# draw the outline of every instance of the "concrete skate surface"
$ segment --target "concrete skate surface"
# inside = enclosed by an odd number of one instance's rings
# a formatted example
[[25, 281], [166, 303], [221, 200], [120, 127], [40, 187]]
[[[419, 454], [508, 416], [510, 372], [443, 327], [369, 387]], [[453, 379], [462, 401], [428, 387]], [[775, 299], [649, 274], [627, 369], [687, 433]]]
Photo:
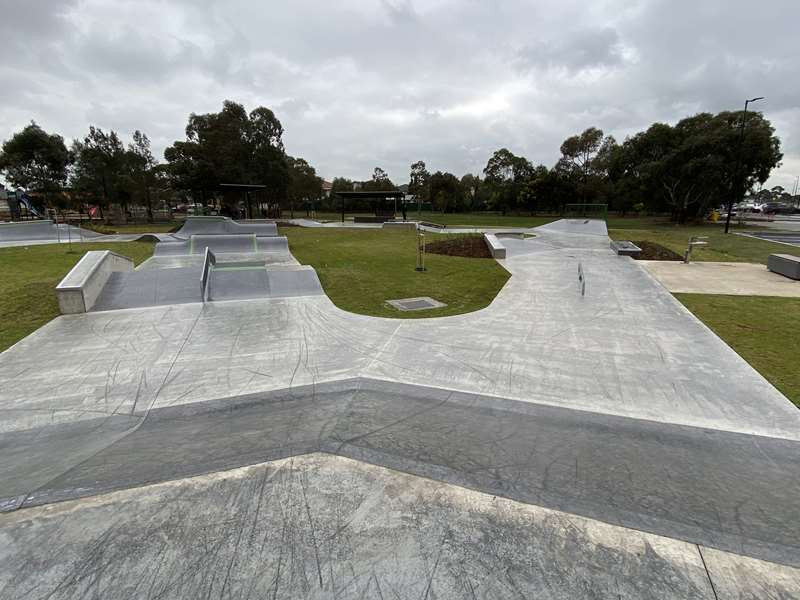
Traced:
[[[539, 505], [744, 556], [797, 566], [800, 553], [800, 412], [677, 301], [634, 260], [613, 254], [602, 221], [563, 221], [533, 229], [534, 239], [504, 238], [508, 257], [501, 262], [513, 275], [489, 307], [471, 314], [423, 320], [378, 319], [343, 312], [325, 296], [185, 304], [60, 317], [0, 355], [0, 448], [6, 457], [0, 474], [2, 506], [23, 516], [37, 505], [322, 451], [530, 504]], [[585, 275], [585, 295], [580, 294], [578, 266]], [[736, 584], [744, 589], [756, 579]], [[332, 558], [328, 568], [342, 567]]]

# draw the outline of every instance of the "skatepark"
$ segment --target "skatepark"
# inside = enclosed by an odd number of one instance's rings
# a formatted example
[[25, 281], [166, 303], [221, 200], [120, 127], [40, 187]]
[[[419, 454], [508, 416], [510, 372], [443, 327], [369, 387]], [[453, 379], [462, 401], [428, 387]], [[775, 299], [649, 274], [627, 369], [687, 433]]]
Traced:
[[138, 266], [110, 252], [89, 252], [59, 285], [63, 314], [0, 355], [1, 450], [0, 531], [8, 557], [0, 568], [0, 597], [245, 597], [255, 589], [279, 597], [435, 597], [519, 597], [520, 590], [537, 590], [541, 597], [786, 598], [800, 596], [800, 414], [790, 402], [685, 308], [643, 266], [610, 250], [606, 226], [602, 220], [564, 220], [524, 230], [534, 237], [500, 237], [506, 258], [498, 261], [512, 276], [488, 308], [457, 316], [411, 320], [368, 317], [342, 311], [327, 298], [313, 268], [298, 263], [273, 223], [192, 219], [177, 233], [159, 238], [153, 257]]

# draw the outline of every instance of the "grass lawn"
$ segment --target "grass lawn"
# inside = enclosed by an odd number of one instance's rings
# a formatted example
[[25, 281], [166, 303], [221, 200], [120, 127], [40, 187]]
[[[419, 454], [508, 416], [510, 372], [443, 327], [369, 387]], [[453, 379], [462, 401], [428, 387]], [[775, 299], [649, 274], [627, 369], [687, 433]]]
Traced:
[[800, 359], [800, 299], [787, 298], [694, 294], [675, 293], [679, 300], [760, 373], [800, 408], [800, 369], [798, 363]]
[[100, 224], [94, 225], [88, 228], [103, 234], [117, 234], [156, 233], [168, 233], [181, 223], [178, 222], [155, 223], [151, 224], [141, 223], [121, 225], [104, 225]]
[[[421, 216], [414, 210], [409, 210], [407, 214], [407, 220], [421, 220], [453, 227], [461, 226], [466, 227], [532, 227], [542, 225], [553, 221], [559, 218], [554, 216], [504, 215], [491, 213], [446, 213], [427, 211], [422, 211]], [[318, 212], [316, 214], [316, 220], [323, 221], [341, 221], [341, 213]], [[305, 211], [295, 211], [295, 218], [305, 218]], [[352, 221], [354, 213], [346, 213], [345, 219]], [[375, 216], [371, 213], [358, 213], [358, 216]], [[289, 215], [288, 211], [283, 211], [283, 218], [288, 219]], [[402, 215], [398, 210], [397, 217], [401, 219]]]
[[53, 244], [6, 248], [0, 249], [0, 351], [4, 350], [60, 314], [54, 289], [57, 284], [88, 250], [111, 250], [131, 258], [138, 264], [152, 255], [154, 244], [141, 242], [125, 243], [73, 243], [71, 251], [67, 244]]
[[[609, 236], [616, 240], [644, 240], [660, 244], [676, 252], [682, 256], [687, 246], [690, 236], [707, 236], [708, 245], [703, 247], [695, 247], [692, 253], [692, 260], [703, 261], [746, 262], [766, 264], [769, 255], [775, 253], [790, 254], [800, 256], [800, 248], [730, 233], [726, 235], [722, 225], [709, 224], [705, 225], [675, 225], [664, 221], [648, 224], [633, 220], [635, 227], [623, 223], [624, 228], [619, 228], [619, 220], [611, 219], [609, 225]], [[737, 227], [731, 231], [753, 230], [757, 227]]]
[[[281, 228], [281, 233], [288, 237], [291, 251], [300, 263], [312, 265], [316, 270], [326, 293], [336, 305], [345, 310], [366, 315], [400, 318], [418, 318], [451, 315], [473, 311], [487, 306], [510, 277], [509, 273], [492, 259], [468, 258], [426, 254], [426, 272], [416, 272], [416, 233], [404, 231]], [[385, 305], [386, 300], [419, 296], [428, 296], [447, 304], [444, 308], [412, 312], [402, 312]]]

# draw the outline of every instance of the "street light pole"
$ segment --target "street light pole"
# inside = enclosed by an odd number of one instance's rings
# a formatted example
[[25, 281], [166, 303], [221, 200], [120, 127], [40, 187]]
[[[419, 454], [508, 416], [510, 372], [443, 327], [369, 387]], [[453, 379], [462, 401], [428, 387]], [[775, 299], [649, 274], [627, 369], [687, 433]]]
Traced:
[[737, 158], [729, 201], [724, 232], [729, 234], [729, 229], [734, 199], [735, 195], [738, 200], [739, 192], [739, 184], [738, 184], [741, 159], [742, 146], [743, 142], [746, 123], [748, 104], [764, 99], [764, 97], [757, 97], [745, 101], [745, 105], [740, 130], [739, 142], [737, 152]]

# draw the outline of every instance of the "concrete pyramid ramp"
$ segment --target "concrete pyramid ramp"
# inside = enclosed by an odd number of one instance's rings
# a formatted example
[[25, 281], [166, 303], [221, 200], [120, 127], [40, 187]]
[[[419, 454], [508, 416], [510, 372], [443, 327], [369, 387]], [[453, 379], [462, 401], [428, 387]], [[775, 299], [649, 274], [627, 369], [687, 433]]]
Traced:
[[242, 234], [251, 234], [261, 237], [277, 236], [277, 226], [273, 221], [259, 220], [234, 221], [227, 217], [219, 216], [189, 216], [180, 230], [173, 235], [178, 238], [187, 239], [194, 235], [219, 235]]

